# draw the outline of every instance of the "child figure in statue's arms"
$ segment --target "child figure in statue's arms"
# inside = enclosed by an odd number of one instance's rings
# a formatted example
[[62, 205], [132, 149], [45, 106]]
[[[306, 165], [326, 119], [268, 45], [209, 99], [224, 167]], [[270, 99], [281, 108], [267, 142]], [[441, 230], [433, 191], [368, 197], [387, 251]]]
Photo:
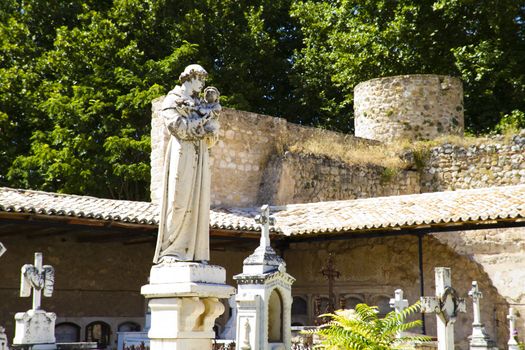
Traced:
[[199, 106], [197, 110], [198, 114], [202, 116], [201, 121], [201, 127], [202, 129], [198, 131], [205, 137], [209, 147], [213, 146], [217, 142], [218, 138], [218, 133], [220, 125], [218, 119], [221, 108], [219, 101], [220, 94], [217, 88], [209, 86], [204, 91], [204, 96], [203, 103]]

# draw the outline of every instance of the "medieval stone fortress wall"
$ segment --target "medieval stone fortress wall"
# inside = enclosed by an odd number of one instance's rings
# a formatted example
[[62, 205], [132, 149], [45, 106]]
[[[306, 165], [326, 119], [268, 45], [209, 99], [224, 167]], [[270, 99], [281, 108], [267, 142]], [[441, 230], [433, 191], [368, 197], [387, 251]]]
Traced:
[[445, 134], [453, 134], [462, 135], [464, 126], [463, 105], [463, 90], [461, 80], [452, 77], [436, 75], [406, 75], [374, 79], [358, 84], [354, 89], [355, 135], [359, 137], [386, 142], [392, 142], [403, 139], [429, 140]]
[[[461, 82], [457, 78], [435, 75], [409, 75], [374, 79], [357, 85], [355, 91], [356, 136], [321, 130], [289, 123], [284, 119], [226, 108], [221, 115], [220, 141], [212, 150], [212, 206], [254, 206], [269, 202], [275, 205], [396, 195], [520, 184], [525, 183], [525, 164], [524, 159], [525, 135], [503, 136], [463, 140], [463, 94]], [[152, 177], [151, 186], [152, 200], [157, 202], [162, 176], [163, 156], [168, 137], [157, 112], [162, 99], [153, 102], [152, 133]], [[369, 153], [371, 148], [382, 147], [383, 158], [400, 157], [401, 165], [394, 168], [372, 162]], [[340, 159], [331, 151], [337, 147], [360, 153], [360, 160], [349, 163]], [[419, 139], [424, 147], [417, 149], [410, 148], [400, 154], [389, 154], [390, 150], [403, 142], [409, 144]], [[315, 154], [293, 146], [311, 141], [326, 149], [322, 154]]]

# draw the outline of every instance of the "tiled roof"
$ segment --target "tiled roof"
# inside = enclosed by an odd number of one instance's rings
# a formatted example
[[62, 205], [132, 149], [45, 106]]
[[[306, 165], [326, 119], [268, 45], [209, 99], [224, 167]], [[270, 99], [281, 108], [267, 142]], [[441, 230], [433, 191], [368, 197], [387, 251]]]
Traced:
[[[407, 195], [350, 200], [289, 205], [270, 208], [276, 220], [275, 231], [287, 235], [318, 234], [381, 229], [408, 228], [447, 224], [484, 222], [498, 220], [512, 220], [525, 218], [525, 185]], [[32, 213], [50, 216], [65, 216], [137, 224], [158, 225], [157, 206], [151, 203], [108, 199], [5, 188], [0, 188], [0, 212]], [[258, 214], [259, 208], [218, 208], [211, 211], [210, 224], [211, 228], [238, 231], [255, 231], [259, 230], [253, 219]]]

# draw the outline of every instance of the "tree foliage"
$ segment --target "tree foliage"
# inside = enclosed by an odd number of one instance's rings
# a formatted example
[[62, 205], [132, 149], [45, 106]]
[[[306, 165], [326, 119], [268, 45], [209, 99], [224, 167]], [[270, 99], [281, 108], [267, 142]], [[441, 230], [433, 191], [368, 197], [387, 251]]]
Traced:
[[5, 185], [62, 192], [86, 194], [115, 198], [148, 199], [150, 137], [149, 112], [151, 100], [165, 93], [176, 84], [178, 75], [189, 62], [197, 62], [209, 69], [211, 81], [223, 91], [226, 105], [280, 115], [279, 105], [289, 98], [288, 72], [291, 67], [289, 59], [298, 40], [290, 34], [289, 3], [285, 0], [263, 2], [237, 1], [111, 0], [101, 1], [9, 0], [0, 5], [0, 159], [0, 185]]
[[331, 318], [329, 322], [310, 333], [318, 334], [321, 339], [321, 344], [318, 348], [329, 350], [379, 350], [402, 349], [404, 345], [409, 342], [420, 341], [429, 341], [430, 337], [415, 335], [410, 336], [404, 335], [397, 337], [398, 333], [404, 332], [408, 330], [421, 325], [421, 320], [405, 322], [406, 318], [411, 314], [419, 310], [419, 304], [417, 303], [399, 312], [392, 311], [383, 318], [379, 318], [377, 307], [364, 304], [358, 304], [355, 309], [345, 310], [339, 310], [332, 314], [322, 315], [321, 317], [327, 316]]
[[301, 80], [305, 92], [302, 96], [302, 104], [312, 103], [318, 108], [312, 110], [312, 116], [333, 128], [349, 131], [352, 127], [352, 111], [353, 89], [358, 83], [373, 78], [392, 75], [426, 73], [451, 75], [460, 77], [464, 83], [467, 127], [473, 132], [485, 132], [493, 128], [501, 116], [515, 110], [525, 110], [525, 5], [513, 0], [484, 1], [462, 0], [402, 0], [398, 1], [378, 0], [360, 0], [318, 1], [308, 0], [294, 4], [292, 14], [299, 20], [304, 40], [304, 47], [297, 53], [295, 69]]
[[0, 185], [128, 199], [148, 199], [150, 103], [153, 98], [164, 94], [176, 84], [178, 75], [187, 63], [200, 63], [210, 72], [209, 83], [217, 86], [223, 95], [222, 105], [286, 118], [294, 122], [345, 131], [353, 129], [353, 87], [359, 82], [385, 75], [416, 73], [454, 74], [464, 80], [467, 124], [475, 132], [492, 130], [503, 115], [517, 127], [523, 127], [525, 106], [525, 36], [524, 7], [514, 0], [398, 0], [303, 0], [64, 0], [3, 0], [0, 4]]

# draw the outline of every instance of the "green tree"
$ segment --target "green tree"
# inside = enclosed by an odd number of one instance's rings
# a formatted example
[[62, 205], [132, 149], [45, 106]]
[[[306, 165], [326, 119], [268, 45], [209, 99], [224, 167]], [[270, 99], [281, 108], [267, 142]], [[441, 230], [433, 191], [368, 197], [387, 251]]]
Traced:
[[178, 75], [188, 63], [200, 63], [210, 71], [210, 83], [216, 85], [224, 93], [224, 105], [277, 115], [284, 113], [290, 94], [289, 72], [292, 66], [289, 59], [299, 40], [290, 32], [295, 28], [289, 15], [290, 1], [231, 1], [117, 0], [97, 1], [9, 0], [0, 6], [0, 150], [0, 185], [128, 199], [148, 200], [150, 104], [151, 100], [165, 93], [176, 84]]
[[399, 313], [393, 311], [389, 313], [383, 318], [379, 318], [377, 307], [364, 304], [358, 304], [355, 309], [345, 310], [339, 310], [332, 314], [321, 315], [332, 319], [327, 323], [310, 332], [319, 335], [321, 339], [321, 344], [318, 348], [330, 350], [379, 350], [402, 349], [404, 345], [409, 342], [420, 341], [429, 341], [430, 337], [419, 335], [410, 335], [397, 337], [397, 333], [404, 332], [421, 324], [420, 320], [405, 322], [407, 316], [419, 310], [418, 302]]
[[402, 74], [431, 73], [459, 76], [464, 82], [467, 127], [474, 132], [488, 131], [495, 125], [501, 116], [515, 110], [525, 110], [525, 29], [523, 4], [512, 0], [484, 1], [460, 0], [420, 0], [380, 1], [365, 0], [315, 1], [309, 0], [294, 4], [292, 13], [300, 23], [304, 46], [295, 57], [296, 86], [301, 87], [296, 92], [303, 106], [314, 106], [308, 116], [310, 120], [328, 127], [346, 131], [353, 128], [352, 114], [353, 88], [360, 82], [377, 77]]

